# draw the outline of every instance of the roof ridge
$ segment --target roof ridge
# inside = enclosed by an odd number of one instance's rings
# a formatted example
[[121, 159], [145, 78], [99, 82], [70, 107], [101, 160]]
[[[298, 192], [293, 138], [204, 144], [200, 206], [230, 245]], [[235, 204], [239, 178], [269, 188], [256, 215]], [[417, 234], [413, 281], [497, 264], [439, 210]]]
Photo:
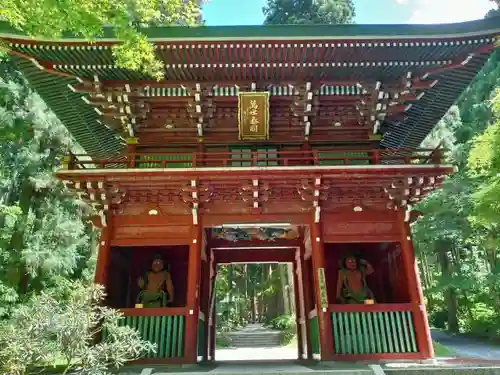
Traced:
[[[154, 26], [140, 29], [152, 42], [181, 41], [185, 42], [208, 41], [253, 40], [257, 41], [270, 40], [312, 40], [317, 39], [326, 40], [379, 39], [407, 39], [430, 38], [471, 37], [481, 35], [500, 35], [500, 16], [486, 19], [458, 23], [421, 25], [409, 24], [394, 24], [390, 25], [366, 24], [316, 25], [261, 25], [239, 26], [182, 26], [172, 25]], [[91, 43], [80, 36], [66, 34], [57, 40], [40, 37], [31, 37], [14, 28], [5, 21], [0, 21], [0, 38], [6, 38], [18, 40], [28, 40], [40, 42], [64, 43], [78, 42]], [[116, 42], [112, 26], [106, 26], [102, 36], [95, 38], [99, 42]]]

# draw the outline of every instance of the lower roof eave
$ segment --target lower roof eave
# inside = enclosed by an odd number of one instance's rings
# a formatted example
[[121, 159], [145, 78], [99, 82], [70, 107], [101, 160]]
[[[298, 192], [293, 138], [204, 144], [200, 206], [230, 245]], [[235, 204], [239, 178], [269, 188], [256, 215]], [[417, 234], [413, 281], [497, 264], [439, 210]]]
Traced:
[[287, 167], [279, 166], [257, 167], [220, 167], [166, 168], [118, 168], [61, 170], [56, 173], [57, 177], [64, 180], [79, 179], [88, 177], [95, 181], [95, 177], [103, 177], [103, 180], [112, 180], [118, 177], [141, 177], [150, 176], [182, 178], [190, 179], [200, 177], [209, 177], [214, 178], [232, 175], [236, 176], [241, 175], [261, 176], [262, 177], [280, 175], [296, 175], [299, 171], [308, 175], [321, 175], [327, 177], [333, 177], [340, 175], [350, 174], [359, 177], [381, 174], [403, 174], [407, 175], [427, 173], [439, 173], [443, 175], [455, 173], [457, 169], [455, 166], [447, 164], [401, 165], [388, 164], [390, 165], [361, 165], [339, 166], [291, 166]]

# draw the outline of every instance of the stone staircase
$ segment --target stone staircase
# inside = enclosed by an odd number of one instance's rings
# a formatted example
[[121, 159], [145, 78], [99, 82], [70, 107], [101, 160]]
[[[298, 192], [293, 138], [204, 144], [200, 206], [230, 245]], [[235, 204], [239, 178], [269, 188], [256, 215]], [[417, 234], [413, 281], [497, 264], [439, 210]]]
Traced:
[[262, 326], [261, 324], [250, 324], [240, 330], [229, 333], [227, 335], [231, 342], [231, 346], [237, 348], [251, 348], [274, 347], [278, 347], [281, 345], [282, 333], [278, 331], [271, 330]]

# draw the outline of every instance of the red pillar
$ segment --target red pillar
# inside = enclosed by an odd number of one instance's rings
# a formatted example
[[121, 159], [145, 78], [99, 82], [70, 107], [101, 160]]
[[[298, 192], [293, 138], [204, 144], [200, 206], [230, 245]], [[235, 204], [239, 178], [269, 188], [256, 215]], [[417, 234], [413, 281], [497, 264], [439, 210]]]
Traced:
[[110, 243], [112, 236], [112, 216], [108, 214], [104, 216], [107, 225], [102, 228], [99, 241], [97, 259], [94, 283], [102, 285], [107, 288], [108, 269], [110, 258], [110, 254], [111, 250]]
[[[333, 356], [333, 335], [330, 316], [328, 310], [328, 300], [326, 288], [325, 270], [324, 243], [323, 242], [320, 223], [316, 223], [313, 214], [310, 227], [312, 251], [312, 256], [315, 304], [317, 313], [319, 326], [320, 344], [321, 360], [332, 360]], [[320, 287], [323, 286], [324, 290]]]
[[304, 349], [304, 331], [303, 327], [305, 322], [302, 295], [301, 289], [302, 287], [300, 280], [299, 274], [300, 266], [300, 254], [298, 249], [296, 259], [293, 263], [293, 279], [294, 287], [295, 307], [297, 334], [298, 355], [298, 359], [303, 359]]
[[198, 216], [197, 225], [192, 225], [191, 232], [191, 241], [189, 249], [188, 279], [187, 282], [187, 310], [185, 344], [185, 358], [190, 363], [197, 363], [197, 336], [200, 301], [200, 288], [199, 288], [201, 273], [201, 259], [202, 231], [203, 229], [199, 218]]
[[401, 239], [401, 253], [407, 277], [410, 296], [411, 300], [413, 316], [419, 353], [425, 358], [434, 358], [434, 353], [430, 331], [419, 274], [418, 267], [415, 259], [414, 250], [411, 238], [411, 232], [408, 223], [405, 222], [405, 212], [400, 209], [398, 217]]
[[201, 294], [202, 298], [200, 307], [203, 312], [205, 320], [204, 321], [204, 339], [203, 358], [204, 362], [208, 360], [209, 352], [209, 335], [210, 305], [209, 307], [210, 299], [210, 289], [211, 285], [210, 280], [210, 254], [207, 254], [207, 259], [202, 262], [202, 271]]
[[309, 361], [313, 359], [312, 347], [310, 339], [309, 320], [309, 313], [314, 307], [313, 297], [311, 294], [311, 285], [309, 285], [310, 275], [310, 271], [305, 259], [305, 245], [302, 243], [300, 247], [300, 271], [299, 276], [301, 280], [300, 284], [300, 288], [302, 292], [304, 311], [304, 315], [303, 315], [305, 327], [306, 351], [306, 357]]
[[[215, 255], [213, 249], [210, 249], [210, 290], [209, 317], [209, 328], [210, 340], [209, 338], [210, 346], [209, 356], [212, 361], [215, 361], [216, 337], [216, 308], [215, 297], [216, 299], [215, 290], [215, 281], [217, 274], [217, 264], [215, 261]], [[211, 303], [213, 298], [213, 304]]]
[[211, 324], [210, 327], [210, 357], [213, 362], [215, 360], [216, 340], [216, 306], [214, 305], [213, 309], [211, 310], [210, 317], [211, 321], [210, 319]]

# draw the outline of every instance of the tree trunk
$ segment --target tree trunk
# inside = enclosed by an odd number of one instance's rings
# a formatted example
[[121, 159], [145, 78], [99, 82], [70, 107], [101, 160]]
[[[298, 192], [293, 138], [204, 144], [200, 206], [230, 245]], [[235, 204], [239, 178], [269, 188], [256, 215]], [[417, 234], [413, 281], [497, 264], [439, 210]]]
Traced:
[[290, 304], [288, 283], [288, 274], [287, 269], [288, 265], [282, 264], [280, 264], [279, 266], [278, 264], [280, 277], [281, 292], [283, 300], [283, 314], [287, 315], [291, 315]]
[[267, 286], [267, 284], [269, 276], [269, 272], [268, 265], [266, 264], [262, 264], [261, 285], [261, 289], [259, 301], [259, 313], [261, 322], [263, 322], [265, 316], [267, 319], [267, 307], [266, 302], [267, 300], [265, 294]]
[[250, 294], [251, 298], [250, 302], [251, 314], [251, 323], [255, 324], [256, 322], [256, 315], [257, 317], [256, 310], [256, 303], [255, 290], [256, 289], [252, 288]]
[[[457, 294], [454, 288], [449, 285], [444, 292], [445, 300], [448, 313], [448, 330], [451, 332], [459, 332], [458, 315], [458, 311]], [[451, 276], [450, 263], [448, 255], [448, 251], [447, 246], [444, 246], [444, 244], [439, 244], [438, 255], [439, 260], [443, 279], [449, 280]]]
[[[32, 203], [32, 198], [34, 194], [33, 187], [28, 179], [22, 183], [19, 204], [22, 213], [17, 222], [9, 244], [9, 250], [18, 254], [20, 254], [24, 246], [25, 232]], [[29, 278], [25, 263], [21, 262], [20, 266], [23, 271], [21, 275], [18, 288], [18, 292], [21, 296], [28, 292]]]
[[232, 307], [233, 299], [233, 295], [232, 291], [233, 287], [233, 265], [229, 264], [231, 265], [227, 265], [228, 269], [228, 302], [231, 309]]
[[[276, 292], [270, 295], [266, 295], [265, 301], [267, 309], [266, 317], [268, 321], [278, 316], [278, 308], [277, 303]], [[270, 289], [274, 291], [276, 289], [274, 283], [275, 272], [275, 268], [273, 264], [268, 264], [268, 282], [270, 285]]]
[[295, 300], [295, 295], [294, 274], [294, 269], [293, 264], [289, 263], [286, 265], [288, 272], [287, 274], [288, 278], [288, 297], [290, 305], [289, 308], [292, 314], [296, 311]]
[[277, 284], [277, 291], [274, 296], [275, 297], [276, 309], [276, 316], [279, 316], [284, 314], [284, 300], [283, 291], [284, 287], [283, 282], [283, 278], [281, 274], [282, 268], [279, 264], [275, 264], [274, 266], [273, 264], [273, 270], [277, 275], [278, 280], [277, 281], [276, 286]]

